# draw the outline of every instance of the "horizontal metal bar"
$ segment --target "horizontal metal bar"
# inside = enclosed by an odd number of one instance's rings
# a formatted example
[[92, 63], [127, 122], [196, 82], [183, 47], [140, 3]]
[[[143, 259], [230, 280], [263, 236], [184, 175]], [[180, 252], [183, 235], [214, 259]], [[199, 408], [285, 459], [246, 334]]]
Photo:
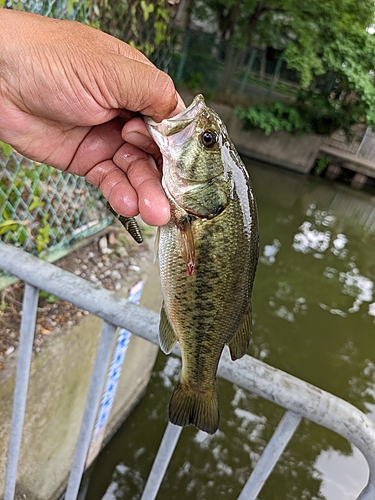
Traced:
[[39, 290], [32, 285], [26, 284], [23, 299], [23, 310], [20, 331], [20, 341], [18, 355], [16, 376], [13, 405], [11, 426], [4, 495], [4, 500], [13, 500], [15, 496], [18, 463], [26, 405], [29, 376], [36, 319], [39, 294]]
[[168, 424], [155, 459], [149, 476], [144, 490], [142, 495], [141, 500], [153, 500], [155, 499], [174, 451], [183, 428], [169, 423]]
[[237, 500], [256, 500], [256, 499], [264, 484], [274, 468], [276, 464], [301, 421], [301, 417], [290, 411], [287, 411], [283, 416], [274, 433], [267, 444], [254, 469]]
[[225, 348], [218, 370], [219, 376], [245, 389], [269, 400], [295, 413], [336, 432], [355, 445], [362, 452], [368, 463], [370, 470], [369, 482], [357, 500], [373, 500], [375, 496], [375, 424], [363, 413], [351, 404], [327, 392], [297, 378], [247, 355], [233, 363], [230, 358], [229, 350]]
[[143, 307], [133, 304], [128, 300], [111, 291], [105, 289], [58, 267], [35, 257], [28, 253], [9, 244], [0, 243], [0, 267], [4, 270], [37, 287], [92, 313], [107, 322], [115, 324], [149, 340], [158, 345], [158, 336], [157, 332], [159, 319], [157, 314]]
[[76, 500], [85, 466], [86, 459], [88, 452], [94, 427], [95, 421], [99, 406], [102, 392], [106, 377], [114, 341], [116, 334], [116, 326], [105, 322], [102, 331], [97, 351], [96, 359], [92, 373], [90, 384], [78, 439], [72, 467], [65, 496], [65, 500]]
[[[366, 415], [349, 403], [327, 392], [247, 355], [235, 362], [231, 361], [228, 349], [225, 349], [218, 370], [219, 376], [279, 405], [338, 433], [355, 445], [363, 453], [370, 467], [369, 482], [357, 500], [373, 500], [375, 496], [375, 425]], [[140, 306], [135, 305], [111, 292], [100, 288], [93, 284], [11, 246], [0, 243], [0, 265], [3, 269], [44, 290], [87, 310], [111, 323], [118, 325], [151, 342], [158, 344], [158, 329], [159, 315]], [[176, 346], [172, 353], [180, 356], [180, 347]]]

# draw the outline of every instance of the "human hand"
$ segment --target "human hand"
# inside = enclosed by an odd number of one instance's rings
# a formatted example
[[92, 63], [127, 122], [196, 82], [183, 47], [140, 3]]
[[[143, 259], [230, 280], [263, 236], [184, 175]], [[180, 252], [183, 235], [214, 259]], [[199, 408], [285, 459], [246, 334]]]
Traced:
[[0, 9], [0, 139], [10, 144], [18, 151], [27, 157], [68, 172], [84, 176], [90, 182], [99, 187], [114, 209], [125, 216], [140, 214], [146, 223], [160, 226], [169, 220], [169, 205], [160, 183], [160, 174], [155, 161], [161, 162], [159, 150], [150, 137], [141, 118], [135, 116], [141, 114], [150, 116], [157, 121], [175, 115], [184, 108], [169, 76], [155, 68], [139, 51], [109, 35], [76, 22], [56, 20], [18, 11]]

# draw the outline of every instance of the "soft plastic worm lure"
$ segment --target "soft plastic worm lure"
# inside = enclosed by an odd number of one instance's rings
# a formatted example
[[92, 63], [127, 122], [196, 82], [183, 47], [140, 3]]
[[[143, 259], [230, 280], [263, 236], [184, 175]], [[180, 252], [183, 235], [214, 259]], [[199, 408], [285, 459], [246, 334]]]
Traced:
[[117, 213], [107, 201], [107, 208], [120, 222], [133, 238], [139, 244], [143, 242], [143, 237], [137, 222], [134, 217], [126, 217]]

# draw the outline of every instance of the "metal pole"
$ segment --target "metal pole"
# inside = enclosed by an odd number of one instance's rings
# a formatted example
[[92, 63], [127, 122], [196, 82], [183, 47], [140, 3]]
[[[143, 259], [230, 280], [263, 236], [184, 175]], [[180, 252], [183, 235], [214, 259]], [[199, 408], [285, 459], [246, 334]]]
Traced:
[[367, 485], [361, 493], [357, 500], [373, 500], [375, 496], [375, 424], [364, 414], [358, 409], [349, 403], [327, 392], [266, 364], [247, 355], [233, 363], [230, 359], [229, 349], [225, 349], [218, 370], [218, 375], [225, 379], [267, 399], [337, 433], [344, 437], [353, 444], [362, 452], [368, 463], [370, 471], [370, 477]]
[[33, 286], [26, 283], [23, 300], [23, 310], [21, 323], [19, 348], [12, 415], [7, 467], [5, 481], [4, 500], [14, 500], [17, 476], [17, 472], [19, 456], [25, 412], [30, 368], [37, 310], [39, 294], [39, 290]]
[[277, 61], [274, 73], [272, 79], [271, 84], [269, 89], [268, 94], [272, 92], [273, 88], [279, 77], [282, 63], [283, 61], [281, 57], [279, 57]]
[[240, 88], [240, 92], [244, 92], [245, 88], [246, 85], [251, 74], [255, 60], [257, 53], [257, 49], [252, 48], [251, 54], [248, 61], [244, 76], [242, 80]]
[[76, 500], [85, 466], [86, 459], [100, 402], [102, 392], [112, 351], [113, 344], [116, 334], [116, 326], [112, 324], [105, 322], [103, 326], [91, 379], [79, 436], [77, 444], [67, 489], [65, 496], [65, 500]]
[[[373, 500], [375, 496], [375, 424], [362, 412], [347, 402], [329, 393], [247, 355], [235, 362], [231, 361], [228, 349], [225, 349], [218, 370], [219, 376], [314, 422], [338, 433], [356, 446], [364, 454], [370, 469], [370, 477], [367, 485], [358, 498], [362, 500]], [[3, 269], [16, 275], [30, 283], [93, 313], [111, 324], [116, 324], [149, 341], [158, 344], [157, 334], [159, 318], [157, 314], [142, 307], [137, 306], [107, 290], [101, 289], [89, 282], [39, 259], [10, 245], [0, 243], [0, 262]], [[181, 356], [178, 346], [172, 352]]]
[[283, 416], [273, 435], [267, 444], [252, 473], [245, 485], [238, 499], [239, 500], [256, 500], [257, 497], [267, 479], [271, 473], [284, 450], [299, 424], [301, 420], [300, 416], [293, 413], [291, 411], [287, 411]]
[[[86, 468], [90, 466], [99, 451], [104, 438], [106, 427], [115, 398], [119, 381], [121, 374], [131, 336], [131, 332], [125, 329], [121, 328], [118, 333], [115, 346], [107, 375], [105, 386], [101, 399], [100, 407], [96, 419], [86, 463]], [[131, 289], [128, 298], [132, 303], [139, 304], [145, 281], [141, 280]]]
[[155, 459], [144, 490], [142, 495], [141, 500], [153, 500], [155, 499], [166, 471], [176, 446], [182, 430], [182, 427], [177, 426], [169, 422], [163, 437], [162, 441]]

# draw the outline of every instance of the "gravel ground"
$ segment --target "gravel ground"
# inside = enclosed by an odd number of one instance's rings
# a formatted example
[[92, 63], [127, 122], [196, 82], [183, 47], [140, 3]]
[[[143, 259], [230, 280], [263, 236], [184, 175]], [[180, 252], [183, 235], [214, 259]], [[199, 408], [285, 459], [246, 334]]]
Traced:
[[[121, 226], [117, 224], [109, 227], [106, 235], [93, 239], [86, 245], [62, 258], [54, 264], [85, 279], [111, 290], [127, 292], [131, 287], [141, 279], [142, 271], [147, 263], [151, 263], [153, 259], [153, 239], [155, 232], [153, 228], [142, 228], [144, 242], [139, 245], [129, 236]], [[88, 312], [80, 309], [68, 302], [62, 301], [41, 291], [40, 295], [34, 343], [34, 352], [39, 352], [47, 338], [58, 333], [63, 327], [75, 325]], [[18, 347], [20, 322], [22, 313], [23, 282], [18, 281], [13, 285], [0, 291], [0, 369], [6, 369], [6, 358]]]

